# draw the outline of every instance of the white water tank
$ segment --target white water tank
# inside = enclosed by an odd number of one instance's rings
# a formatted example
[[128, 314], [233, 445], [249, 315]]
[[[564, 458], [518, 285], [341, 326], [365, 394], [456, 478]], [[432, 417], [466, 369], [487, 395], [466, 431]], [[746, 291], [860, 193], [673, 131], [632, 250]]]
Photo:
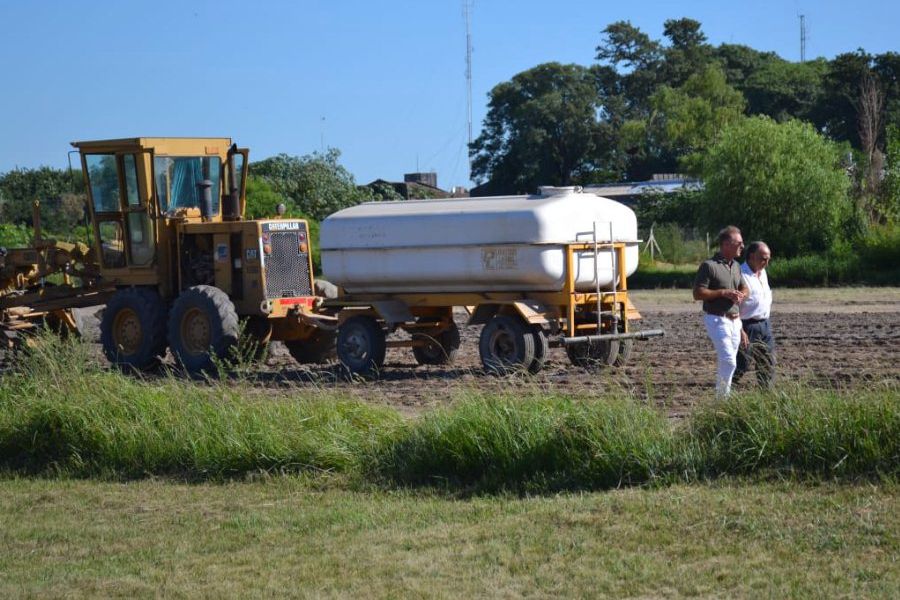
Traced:
[[[630, 275], [638, 267], [637, 224], [634, 212], [622, 204], [572, 187], [544, 187], [537, 195], [363, 203], [332, 214], [321, 223], [320, 240], [324, 276], [350, 293], [417, 293], [422, 292], [561, 291], [565, 282], [565, 242], [593, 242], [595, 226], [598, 240], [631, 242], [625, 251], [626, 272]], [[593, 250], [579, 253], [576, 262], [576, 288], [580, 291], [595, 291], [598, 273], [600, 289], [609, 289], [614, 280], [614, 261], [611, 250], [601, 250], [596, 263]]]

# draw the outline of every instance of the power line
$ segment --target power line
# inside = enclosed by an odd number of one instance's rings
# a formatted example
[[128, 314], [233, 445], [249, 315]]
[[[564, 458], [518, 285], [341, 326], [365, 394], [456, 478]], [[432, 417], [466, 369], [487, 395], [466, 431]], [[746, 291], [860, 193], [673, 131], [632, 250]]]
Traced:
[[800, 25], [800, 62], [802, 63], [806, 61], [806, 44], [807, 36], [806, 32], [805, 15], [801, 14], [799, 15]]
[[[466, 72], [467, 94], [467, 120], [468, 136], [467, 155], [473, 141], [472, 133], [473, 127], [472, 86], [472, 53], [471, 30], [471, 16], [472, 0], [463, 0], [463, 4], [466, 26]], [[472, 163], [471, 158], [469, 158], [469, 177], [471, 180], [471, 171]]]

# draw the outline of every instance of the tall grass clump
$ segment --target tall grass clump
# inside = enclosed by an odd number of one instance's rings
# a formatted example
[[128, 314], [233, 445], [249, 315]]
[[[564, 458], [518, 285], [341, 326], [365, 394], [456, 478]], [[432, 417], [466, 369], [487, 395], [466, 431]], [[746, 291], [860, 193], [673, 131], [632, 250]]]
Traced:
[[40, 343], [19, 359], [20, 369], [0, 379], [0, 468], [22, 472], [129, 478], [152, 474], [196, 478], [225, 478], [253, 471], [353, 471], [357, 466], [361, 446], [372, 443], [371, 437], [388, 434], [400, 419], [393, 411], [327, 397], [300, 399], [251, 396], [246, 385], [201, 385], [167, 376], [152, 382], [87, 365], [78, 370], [81, 342]]
[[648, 482], [670, 470], [674, 438], [665, 418], [652, 410], [628, 401], [581, 401], [558, 397], [517, 399], [508, 397], [475, 397], [462, 400], [452, 407], [429, 414], [386, 441], [370, 457], [369, 470], [381, 479], [402, 484], [448, 486], [461, 486], [483, 490], [507, 489], [512, 490], [582, 488], [606, 488]]
[[895, 477], [900, 475], [900, 401], [897, 388], [848, 392], [813, 390], [800, 386], [786, 387], [777, 393], [758, 393], [725, 399], [699, 408], [691, 417], [684, 446], [690, 452], [698, 474], [708, 476], [772, 473], [835, 478]]

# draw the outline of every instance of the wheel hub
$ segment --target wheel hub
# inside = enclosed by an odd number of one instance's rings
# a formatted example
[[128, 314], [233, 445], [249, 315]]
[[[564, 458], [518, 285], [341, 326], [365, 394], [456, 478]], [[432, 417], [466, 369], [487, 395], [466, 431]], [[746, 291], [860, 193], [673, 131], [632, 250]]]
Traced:
[[116, 314], [113, 325], [113, 337], [116, 347], [120, 349], [124, 355], [132, 355], [139, 351], [143, 338], [143, 334], [139, 315], [132, 309], [128, 308], [124, 308]]
[[185, 350], [192, 354], [200, 354], [208, 351], [211, 343], [211, 329], [208, 316], [201, 310], [197, 308], [193, 308], [185, 312], [181, 324], [181, 336], [184, 343]]

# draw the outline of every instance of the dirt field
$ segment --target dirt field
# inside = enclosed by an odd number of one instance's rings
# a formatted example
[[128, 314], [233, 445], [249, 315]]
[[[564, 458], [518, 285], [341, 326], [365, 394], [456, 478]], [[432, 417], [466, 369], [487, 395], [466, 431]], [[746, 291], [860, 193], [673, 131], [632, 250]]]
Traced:
[[[280, 344], [275, 344], [259, 380], [262, 385], [282, 393], [325, 388], [370, 402], [392, 405], [405, 412], [415, 413], [447, 403], [457, 393], [470, 392], [474, 389], [487, 392], [607, 395], [624, 391], [664, 407], [673, 416], [681, 415], [696, 401], [711, 397], [716, 357], [704, 330], [698, 303], [691, 302], [688, 290], [633, 291], [633, 300], [643, 315], [642, 329], [664, 328], [666, 337], [636, 343], [630, 363], [623, 368], [591, 372], [571, 366], [563, 349], [553, 348], [544, 370], [536, 376], [520, 375], [499, 378], [482, 373], [477, 348], [480, 327], [463, 328], [459, 360], [451, 367], [418, 367], [409, 349], [389, 349], [382, 380], [374, 382], [348, 382], [338, 378], [336, 369], [328, 366], [309, 368], [297, 366]], [[844, 288], [840, 289], [801, 289], [776, 291], [772, 322], [777, 341], [778, 374], [783, 383], [800, 382], [816, 386], [865, 386], [882, 383], [900, 384], [900, 288]], [[752, 385], [756, 378], [750, 373], [740, 385]], [[458, 314], [461, 327], [466, 313]]]

